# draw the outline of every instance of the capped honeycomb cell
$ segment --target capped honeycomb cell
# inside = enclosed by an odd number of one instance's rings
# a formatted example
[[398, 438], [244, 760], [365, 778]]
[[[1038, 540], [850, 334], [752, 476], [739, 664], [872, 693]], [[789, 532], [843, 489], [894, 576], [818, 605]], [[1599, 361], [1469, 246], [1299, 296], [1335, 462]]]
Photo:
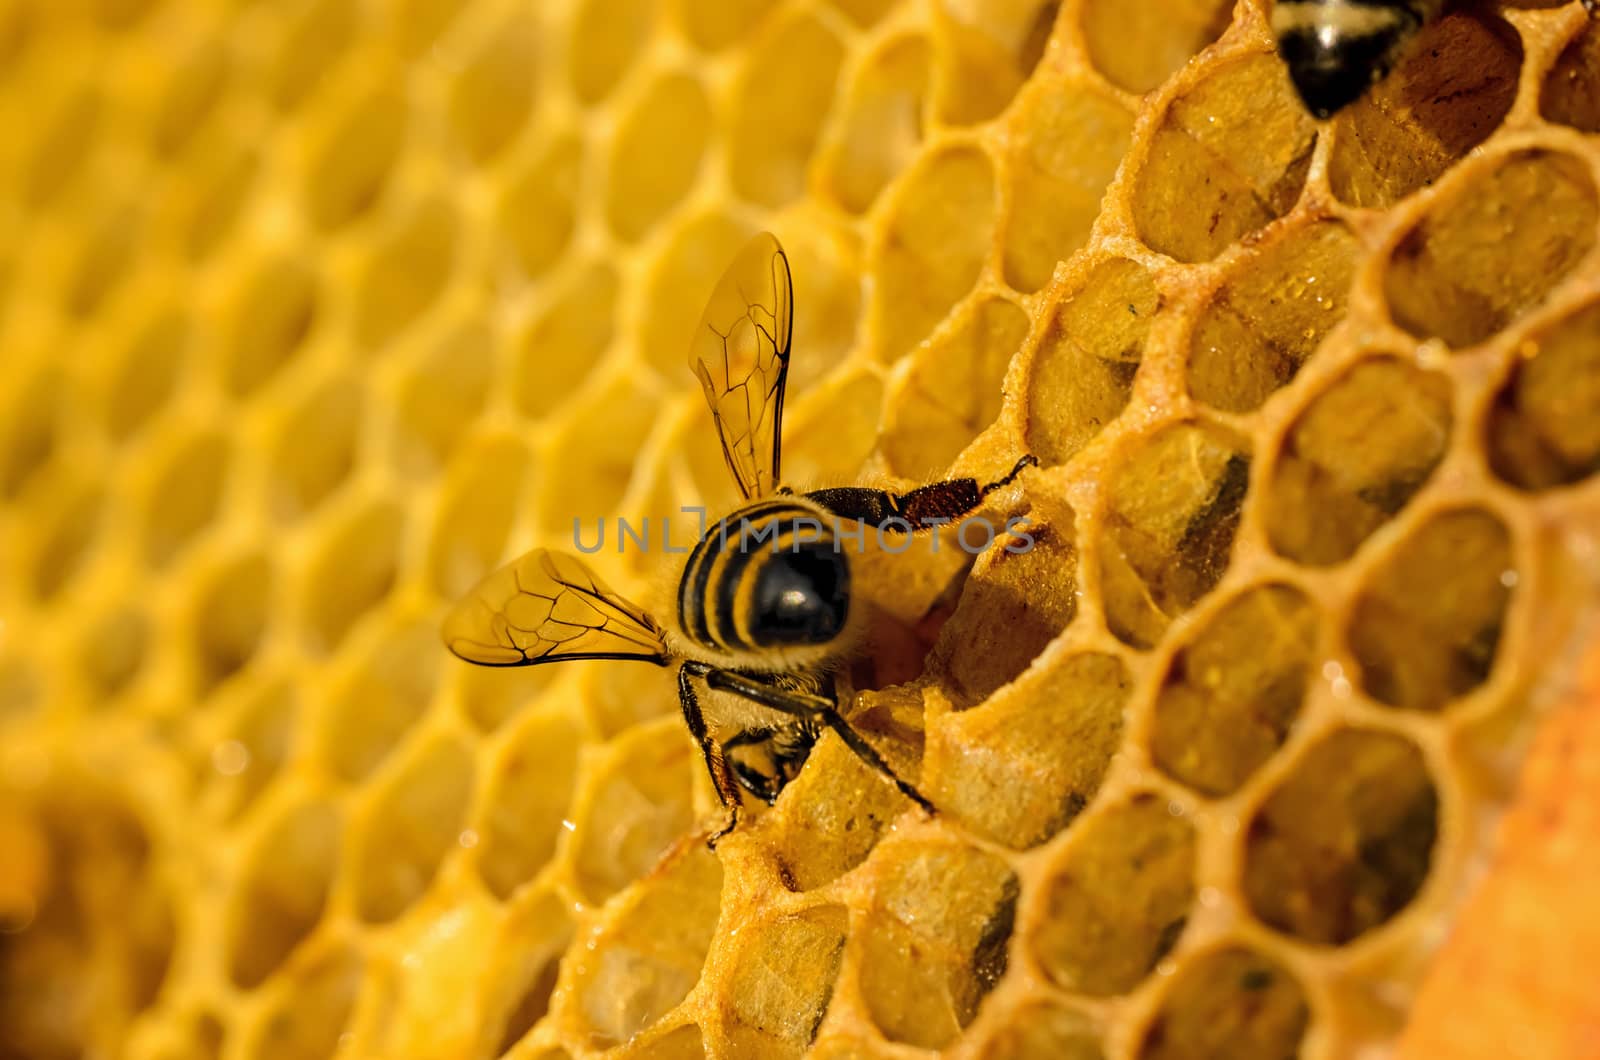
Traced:
[[1427, 879], [1438, 829], [1438, 798], [1429, 770], [1416, 746], [1400, 735], [1361, 729], [1341, 729], [1318, 741], [1305, 754], [1290, 777], [1278, 786], [1247, 828], [1242, 878], [1243, 890], [1252, 912], [1268, 925], [1304, 941], [1338, 946], [1385, 924], [1412, 901]]
[[1173, 617], [1187, 610], [1215, 586], [1227, 568], [1249, 478], [1251, 460], [1247, 442], [1224, 429], [1201, 422], [1186, 422], [1167, 427], [1148, 439], [1117, 471], [1111, 482], [1108, 512], [1099, 544], [1101, 585], [1108, 627], [1120, 640], [1139, 648], [1151, 647], [1158, 641]]
[[1151, 753], [1157, 765], [1172, 777], [1207, 795], [1226, 795], [1238, 789], [1279, 749], [1300, 711], [1316, 649], [1318, 613], [1302, 592], [1280, 584], [1249, 589], [1216, 612], [1173, 658], [1156, 701]]
[[883, 915], [870, 919], [860, 937], [862, 993], [873, 1022], [889, 1040], [926, 1048], [940, 1048], [952, 1041], [975, 1016], [978, 1004], [1005, 971], [1018, 891], [1016, 877], [1002, 861], [974, 849], [950, 845], [918, 846], [896, 845], [879, 860], [875, 906]]
[[1272, 545], [1281, 554], [1304, 564], [1324, 565], [1346, 561], [1373, 532], [1393, 518], [1428, 480], [1445, 453], [1452, 429], [1451, 388], [1448, 378], [1386, 356], [1362, 362], [1322, 391], [1294, 422], [1275, 463], [1267, 489], [1266, 518]]
[[1203, 1057], [1284, 1057], [1297, 1055], [1311, 1018], [1306, 993], [1295, 977], [1278, 963], [1250, 949], [1233, 945], [1196, 957], [1178, 977], [1146, 1031], [1138, 1054], [1139, 1060], [1186, 1060]]
[[296, 946], [308, 936], [322, 916], [340, 844], [341, 823], [338, 811], [326, 802], [309, 801], [290, 808], [266, 826], [246, 858], [230, 904], [227, 935], [228, 972], [233, 982], [243, 988], [256, 987], [281, 965]]
[[1403, 63], [1335, 119], [1329, 163], [1329, 183], [1339, 199], [1360, 207], [1384, 207], [1432, 183], [1498, 128], [1514, 103], [1523, 59], [1522, 43], [1514, 30], [1501, 19], [1479, 11], [1451, 12], [1422, 29]]
[[1509, 531], [1496, 516], [1478, 509], [1454, 509], [1435, 516], [1412, 533], [1371, 572], [1352, 615], [1347, 638], [1360, 667], [1360, 686], [1375, 699], [1392, 706], [1438, 712], [1489, 679], [1518, 577]]
[[727, 1045], [742, 1054], [778, 1058], [799, 1058], [815, 1037], [825, 1015], [835, 985], [846, 941], [847, 913], [843, 906], [822, 905], [741, 927], [736, 954], [728, 974], [729, 990], [726, 999]]
[[885, 239], [874, 249], [875, 267], [881, 278], [872, 311], [883, 359], [894, 359], [923, 339], [972, 288], [988, 258], [995, 213], [995, 177], [989, 157], [977, 148], [957, 147], [926, 155], [904, 180], [893, 203]]
[[1187, 0], [1165, 5], [1132, 4], [1109, 0], [1087, 0], [1080, 9], [1081, 30], [1091, 63], [1111, 83], [1130, 92], [1142, 93], [1154, 90], [1196, 53], [1217, 39], [1229, 24], [1233, 6], [1226, 0]]
[[1575, 484], [1600, 471], [1600, 303], [1591, 303], [1533, 337], [1518, 350], [1518, 358], [1489, 415], [1486, 438], [1490, 466], [1499, 477], [1526, 490], [1539, 490]]
[[1600, 132], [1600, 29], [1588, 23], [1562, 52], [1546, 76], [1541, 93], [1540, 110], [1544, 119], [1573, 127], [1585, 132]]
[[1168, 107], [1161, 124], [1148, 143], [1148, 155], [1135, 178], [1132, 203], [1134, 221], [1146, 245], [1185, 263], [1210, 260], [1230, 245], [1286, 213], [1298, 199], [1305, 180], [1316, 135], [1314, 123], [1296, 97], [1280, 61], [1274, 55], [1253, 55], [1220, 66]]
[[591, 941], [573, 973], [577, 1000], [590, 1047], [601, 1048], [625, 1042], [656, 1022], [682, 1001], [699, 979], [719, 916], [723, 868], [702, 842], [690, 837], [631, 893], [632, 900], [612, 921], [612, 930]]
[[1203, 311], [1191, 341], [1188, 368], [1189, 391], [1198, 400], [1224, 411], [1247, 412], [1259, 406], [1275, 391], [1290, 382], [1332, 328], [1344, 318], [1349, 287], [1361, 248], [1348, 227], [1336, 221], [1323, 221], [1291, 232], [1242, 265]]
[[1122, 804], [1095, 813], [1080, 825], [1063, 858], [1053, 866], [1045, 884], [1041, 921], [1030, 932], [1033, 957], [1054, 984], [1075, 993], [1096, 997], [1124, 994], [1142, 982], [1174, 946], [1185, 925], [1194, 899], [1195, 833], [1191, 823], [1170, 812], [1165, 800], [1143, 793]]
[[1029, 449], [1046, 465], [1066, 462], [1126, 407], [1154, 314], [1162, 301], [1147, 270], [1128, 260], [1114, 259], [1096, 266], [1079, 291], [1057, 306], [1033, 356], [1028, 393]]
[[1419, 223], [1396, 246], [1386, 273], [1385, 292], [1394, 322], [1419, 337], [1439, 337], [1455, 348], [1470, 347], [1485, 340], [1541, 302], [1594, 246], [1600, 209], [1590, 168], [1570, 155], [1534, 148], [1499, 157], [1454, 180]]

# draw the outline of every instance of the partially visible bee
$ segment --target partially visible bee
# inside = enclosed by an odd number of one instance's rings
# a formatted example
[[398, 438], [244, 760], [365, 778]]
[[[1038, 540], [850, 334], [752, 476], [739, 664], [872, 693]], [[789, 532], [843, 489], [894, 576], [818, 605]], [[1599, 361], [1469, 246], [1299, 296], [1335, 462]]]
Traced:
[[1272, 16], [1272, 26], [1292, 81], [1308, 109], [1319, 118], [1327, 118], [1359, 98], [1369, 87], [1387, 75], [1419, 30], [1442, 14], [1447, 0], [1276, 0]]
[[[1441, 16], [1450, 0], [1276, 0], [1272, 15], [1272, 27], [1292, 81], [1306, 106], [1316, 117], [1325, 119], [1357, 100], [1366, 90], [1390, 72], [1421, 29]], [[1600, 0], [1581, 0], [1591, 17], [1600, 12]]]
[[874, 748], [844, 720], [838, 708], [834, 671], [860, 647], [866, 611], [852, 598], [850, 557], [832, 530], [836, 518], [906, 533], [965, 516], [1036, 461], [1026, 455], [1002, 478], [985, 486], [970, 478], [943, 481], [901, 494], [865, 487], [828, 488], [798, 495], [780, 483], [781, 420], [791, 338], [792, 288], [786, 255], [773, 235], [761, 234], [742, 250], [715, 288], [691, 346], [689, 362], [707, 398], [726, 462], [746, 503], [707, 531], [688, 554], [672, 600], [658, 610], [665, 623], [612, 591], [576, 556], [538, 549], [486, 577], [447, 617], [442, 631], [449, 650], [468, 662], [486, 666], [520, 666], [579, 659], [629, 659], [676, 667], [681, 711], [728, 817], [709, 844], [729, 833], [740, 820], [742, 788], [770, 804], [801, 769], [823, 729], [834, 731], [849, 749], [928, 813], [935, 808], [913, 785], [896, 775]]

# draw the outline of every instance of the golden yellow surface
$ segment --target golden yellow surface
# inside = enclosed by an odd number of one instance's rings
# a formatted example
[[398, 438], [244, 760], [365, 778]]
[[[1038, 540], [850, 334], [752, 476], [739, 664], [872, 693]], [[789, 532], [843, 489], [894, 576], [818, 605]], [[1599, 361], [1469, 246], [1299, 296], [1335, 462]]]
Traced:
[[[1424, 982], [1468, 982], [1435, 959], [1462, 914], [1515, 918], [1546, 894], [1593, 920], [1553, 854], [1469, 906], [1538, 720], [1567, 691], [1600, 612], [1600, 34], [1576, 1], [1511, 3], [1449, 16], [1368, 99], [1322, 126], [1292, 96], [1257, 0], [0, 0], [0, 1057], [183, 1059], [790, 1057], [1332, 1060], [1394, 1045]], [[863, 589], [890, 619], [851, 681], [854, 721], [943, 811], [928, 820], [828, 736], [778, 803], [708, 852], [720, 814], [679, 717], [670, 673], [620, 662], [489, 672], [457, 663], [437, 639], [443, 609], [493, 567], [531, 546], [571, 547], [572, 518], [661, 516], [734, 499], [685, 352], [711, 286], [745, 238], [769, 227], [788, 248], [797, 292], [784, 471], [798, 485], [1000, 475], [1025, 451], [1042, 463], [990, 499], [987, 515], [1031, 518], [1031, 552], [914, 549]], [[647, 599], [669, 556], [607, 550], [591, 560], [626, 595]], [[1420, 1018], [1455, 1018], [1438, 986]]]

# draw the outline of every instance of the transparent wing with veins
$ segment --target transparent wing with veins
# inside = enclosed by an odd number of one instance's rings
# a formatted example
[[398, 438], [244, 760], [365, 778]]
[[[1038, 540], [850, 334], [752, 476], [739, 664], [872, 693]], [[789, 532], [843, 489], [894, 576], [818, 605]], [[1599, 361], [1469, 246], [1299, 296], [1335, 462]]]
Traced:
[[448, 650], [468, 662], [486, 666], [520, 666], [574, 659], [636, 659], [666, 663], [667, 651], [660, 628], [639, 608], [615, 593], [576, 557], [539, 548], [492, 573], [450, 612], [442, 629]]
[[714, 289], [690, 349], [689, 365], [701, 383], [715, 423], [726, 461], [744, 497], [753, 498], [774, 492], [779, 480], [782, 412], [792, 329], [792, 287], [786, 255], [774, 235], [762, 232], [744, 247]]

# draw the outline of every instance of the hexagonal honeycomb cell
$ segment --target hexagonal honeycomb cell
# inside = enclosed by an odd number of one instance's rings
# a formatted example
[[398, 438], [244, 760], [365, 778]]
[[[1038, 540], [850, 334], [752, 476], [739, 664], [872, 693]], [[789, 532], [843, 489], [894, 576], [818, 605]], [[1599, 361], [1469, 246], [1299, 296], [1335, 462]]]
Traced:
[[[1274, 49], [1271, 0], [284, 0], [0, 0], [0, 907], [0, 1057], [157, 1060], [826, 1060], [1321, 1060], [1353, 1056], [1586, 1059], [1599, 935], [1590, 908], [1600, 680], [1600, 22], [1577, 0], [1448, 4], [1379, 84], [1326, 123], [1303, 111]], [[627, 598], [657, 607], [694, 529], [738, 500], [686, 355], [708, 293], [740, 246], [762, 229], [782, 240], [796, 287], [783, 468], [794, 488], [998, 479], [1026, 453], [1038, 460], [980, 509], [999, 532], [979, 550], [956, 527], [855, 563], [871, 633], [836, 675], [844, 719], [937, 809], [930, 816], [829, 732], [793, 781], [710, 849], [722, 812], [682, 720], [672, 671], [623, 659], [508, 670], [464, 666], [438, 642], [444, 611], [482, 576], [523, 551], [608, 536], [587, 561]], [[619, 552], [618, 518], [652, 536]]]

